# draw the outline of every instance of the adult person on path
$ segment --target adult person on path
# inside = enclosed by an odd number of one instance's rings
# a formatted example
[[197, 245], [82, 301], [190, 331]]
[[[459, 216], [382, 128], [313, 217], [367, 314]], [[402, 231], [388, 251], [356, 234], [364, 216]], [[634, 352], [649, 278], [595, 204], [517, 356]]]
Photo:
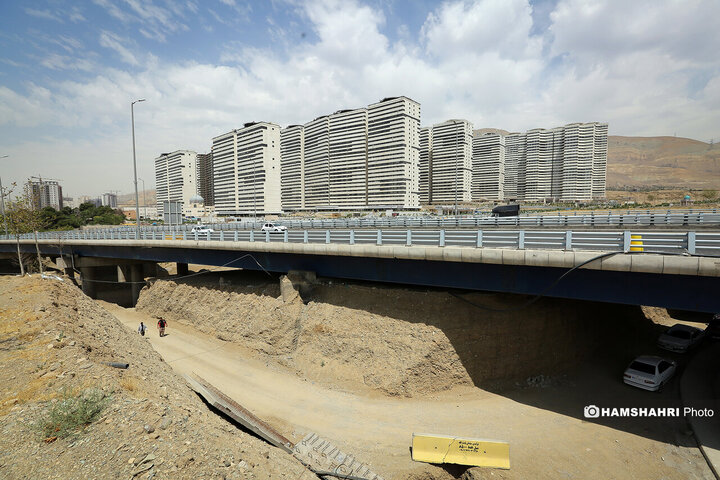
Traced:
[[165, 336], [165, 329], [167, 325], [167, 323], [165, 319], [161, 317], [160, 316], [158, 322], [157, 326], [159, 330], [159, 336], [161, 337]]
[[141, 320], [139, 327], [138, 328], [138, 333], [143, 336], [145, 336], [145, 335], [147, 328]]

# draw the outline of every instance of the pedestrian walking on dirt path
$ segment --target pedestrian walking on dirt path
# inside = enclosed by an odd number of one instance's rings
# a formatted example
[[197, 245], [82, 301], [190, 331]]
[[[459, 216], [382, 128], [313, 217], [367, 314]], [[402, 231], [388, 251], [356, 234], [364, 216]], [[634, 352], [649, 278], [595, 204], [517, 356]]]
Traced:
[[167, 323], [161, 316], [158, 321], [157, 328], [158, 326], [159, 332], [159, 336], [162, 337], [165, 335], [165, 330]]
[[138, 328], [138, 333], [143, 336], [145, 336], [145, 335], [147, 328], [141, 320], [139, 327]]

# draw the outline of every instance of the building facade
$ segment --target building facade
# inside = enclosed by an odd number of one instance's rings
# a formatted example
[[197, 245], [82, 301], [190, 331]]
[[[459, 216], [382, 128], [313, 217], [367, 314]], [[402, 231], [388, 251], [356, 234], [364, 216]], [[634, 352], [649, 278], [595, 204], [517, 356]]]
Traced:
[[377, 103], [368, 106], [368, 206], [380, 208], [419, 208], [419, 147], [420, 125], [420, 104], [409, 98], [402, 96], [386, 98]]
[[334, 209], [365, 208], [368, 204], [368, 111], [364, 108], [338, 111], [329, 116], [329, 206]]
[[198, 155], [195, 151], [180, 150], [169, 153], [164, 153], [155, 159], [156, 201], [159, 216], [163, 216], [163, 201], [180, 202], [184, 205], [188, 204], [190, 198], [198, 193], [198, 176], [197, 171]]
[[302, 210], [305, 206], [304, 169], [304, 127], [301, 125], [291, 125], [281, 131], [281, 198], [283, 211]]
[[432, 149], [433, 145], [432, 127], [424, 127], [420, 129], [419, 148], [419, 200], [420, 204], [425, 205], [433, 203], [431, 195], [432, 189], [432, 176], [430, 175], [433, 165]]
[[428, 202], [434, 204], [462, 203], [471, 201], [472, 169], [472, 124], [466, 120], [449, 120], [442, 123], [433, 125], [431, 129], [431, 141], [428, 145], [428, 151], [420, 154], [432, 159], [432, 165], [428, 163], [427, 176], [427, 186], [423, 185], [421, 191], [428, 190]]
[[36, 181], [29, 180], [25, 186], [25, 191], [29, 198], [33, 209], [41, 209], [47, 207], [51, 207], [57, 210], [61, 210], [64, 205], [63, 203], [62, 188], [57, 181], [40, 179]]
[[592, 198], [595, 200], [601, 200], [606, 198], [606, 182], [607, 168], [608, 146], [608, 124], [604, 123], [594, 123], [594, 139], [592, 177]]
[[106, 193], [102, 195], [102, 204], [103, 206], [107, 206], [111, 208], [117, 208], [117, 195], [113, 193]]
[[505, 136], [505, 161], [503, 187], [504, 200], [517, 200], [531, 202], [571, 202], [601, 200], [605, 198], [607, 161], [607, 142], [608, 124], [596, 123], [576, 123], [550, 129], [533, 129], [523, 133], [510, 133]]
[[203, 198], [205, 206], [214, 206], [214, 188], [213, 165], [213, 160], [212, 153], [208, 153], [206, 154], [198, 154], [197, 159], [197, 182], [199, 195]]
[[304, 192], [305, 208], [329, 208], [329, 167], [330, 163], [329, 138], [329, 116], [321, 116], [304, 125], [304, 148], [303, 171]]
[[277, 124], [266, 122], [245, 123], [244, 127], [213, 138], [212, 154], [213, 158], [215, 212], [219, 215], [251, 215], [276, 214], [282, 211], [281, 196], [280, 128]]
[[472, 201], [501, 200], [505, 198], [504, 190], [505, 182], [505, 162], [506, 152], [505, 135], [490, 132], [473, 137], [472, 144], [473, 148], [472, 157]]

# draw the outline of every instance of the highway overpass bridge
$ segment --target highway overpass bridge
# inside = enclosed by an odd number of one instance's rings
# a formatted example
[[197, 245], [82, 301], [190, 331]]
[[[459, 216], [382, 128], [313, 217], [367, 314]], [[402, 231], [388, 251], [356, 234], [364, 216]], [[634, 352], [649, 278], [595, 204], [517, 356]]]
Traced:
[[[521, 231], [505, 232], [506, 239], [481, 231], [463, 233], [442, 231], [432, 232], [362, 232], [328, 230], [323, 232], [296, 232], [275, 234], [255, 232], [240, 240], [238, 232], [195, 236], [185, 232], [181, 235], [148, 235], [143, 238], [101, 238], [99, 233], [42, 234], [39, 244], [42, 255], [53, 259], [69, 273], [79, 270], [85, 292], [94, 297], [97, 283], [127, 281], [133, 288], [133, 297], [137, 298], [144, 277], [155, 275], [154, 265], [160, 262], [177, 262], [181, 275], [190, 263], [285, 273], [291, 270], [313, 271], [318, 276], [424, 286], [511, 293], [662, 307], [702, 312], [720, 312], [720, 233], [680, 232], [671, 233], [613, 232], [539, 232]], [[0, 240], [0, 252], [7, 257], [16, 250], [16, 241]], [[22, 239], [20, 248], [27, 253], [35, 253], [34, 240]]]

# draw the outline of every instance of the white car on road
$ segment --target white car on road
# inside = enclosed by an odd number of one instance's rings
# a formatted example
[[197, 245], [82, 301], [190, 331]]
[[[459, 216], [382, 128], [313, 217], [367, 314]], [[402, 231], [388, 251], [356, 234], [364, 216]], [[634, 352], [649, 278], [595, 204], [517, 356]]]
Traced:
[[201, 225], [197, 225], [192, 228], [191, 233], [205, 234], [212, 233], [215, 231], [211, 228], [206, 226]]
[[691, 348], [697, 345], [705, 336], [705, 331], [694, 327], [682, 324], [675, 324], [659, 337], [657, 343], [660, 348], [674, 352], [682, 353], [686, 352]]
[[650, 391], [658, 391], [671, 379], [675, 372], [677, 367], [674, 361], [667, 360], [657, 356], [639, 356], [625, 370], [623, 380], [626, 384]]
[[287, 227], [283, 225], [277, 225], [273, 223], [265, 223], [261, 228], [262, 231], [277, 232], [285, 232], [287, 229]]

